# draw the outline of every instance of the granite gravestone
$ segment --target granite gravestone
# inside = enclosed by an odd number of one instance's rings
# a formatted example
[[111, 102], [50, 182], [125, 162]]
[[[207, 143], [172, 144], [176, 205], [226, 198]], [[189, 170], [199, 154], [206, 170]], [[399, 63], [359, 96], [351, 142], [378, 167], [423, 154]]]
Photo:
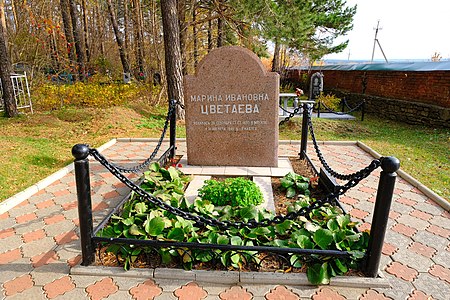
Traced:
[[310, 96], [309, 100], [314, 100], [318, 98], [323, 90], [323, 74], [319, 72], [315, 72], [311, 77], [310, 90]]
[[235, 46], [217, 48], [212, 51], [199, 63], [194, 76], [184, 76], [186, 119], [187, 157], [189, 165], [218, 166], [253, 166], [276, 167], [278, 163], [278, 113], [279, 77], [277, 73], [267, 72], [260, 60], [256, 55], [247, 49]]

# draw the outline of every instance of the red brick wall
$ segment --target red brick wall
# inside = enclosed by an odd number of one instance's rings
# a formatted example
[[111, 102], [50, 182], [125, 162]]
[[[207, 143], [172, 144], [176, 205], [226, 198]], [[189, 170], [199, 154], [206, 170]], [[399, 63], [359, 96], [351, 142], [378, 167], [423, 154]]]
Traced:
[[[439, 106], [445, 108], [450, 108], [450, 71], [351, 71], [328, 70], [323, 70], [324, 78], [324, 90], [338, 90], [343, 92], [363, 94], [363, 81], [365, 77], [366, 84], [365, 95], [380, 97], [390, 99], [395, 99], [422, 103]], [[301, 74], [308, 71], [290, 70], [288, 77], [300, 83]]]

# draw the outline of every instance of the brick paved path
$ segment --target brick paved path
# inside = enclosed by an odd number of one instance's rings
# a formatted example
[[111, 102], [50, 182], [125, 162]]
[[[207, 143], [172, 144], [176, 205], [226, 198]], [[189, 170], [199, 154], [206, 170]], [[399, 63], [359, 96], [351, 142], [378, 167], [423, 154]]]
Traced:
[[[380, 268], [393, 287], [369, 289], [357, 288], [297, 286], [283, 284], [261, 285], [250, 284], [240, 285], [214, 284], [179, 280], [70, 275], [70, 268], [80, 262], [80, 252], [76, 196], [74, 176], [71, 172], [0, 216], [0, 273], [1, 297], [5, 299], [214, 299], [392, 299], [449, 299], [450, 291], [450, 214], [402, 179], [397, 180], [394, 202], [391, 209], [389, 225]], [[101, 166], [94, 163], [90, 167], [93, 174], [91, 178], [94, 218], [98, 222], [108, 209], [113, 206], [127, 193], [127, 189]], [[351, 215], [362, 222], [360, 229], [369, 228], [378, 181], [379, 171], [377, 171], [340, 199]], [[322, 146], [323, 153], [332, 167], [341, 172], [355, 171], [367, 165], [373, 158], [355, 145], [327, 145]], [[119, 142], [103, 152], [107, 157], [117, 160], [141, 160], [147, 156], [154, 143], [136, 142]], [[297, 155], [298, 145], [282, 144], [280, 148], [280, 155]], [[178, 144], [178, 153], [185, 152], [185, 143]], [[312, 149], [307, 150], [312, 154]]]

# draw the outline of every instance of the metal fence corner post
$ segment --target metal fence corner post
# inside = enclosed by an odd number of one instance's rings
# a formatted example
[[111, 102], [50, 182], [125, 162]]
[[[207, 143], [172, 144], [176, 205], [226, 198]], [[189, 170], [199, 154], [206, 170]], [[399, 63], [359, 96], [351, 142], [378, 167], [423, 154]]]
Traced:
[[309, 104], [307, 103], [303, 103], [302, 127], [301, 136], [301, 144], [300, 151], [299, 156], [300, 154], [300, 159], [305, 159], [307, 148], [308, 130], [309, 116], [310, 118], [309, 109]]
[[170, 119], [170, 146], [171, 148], [169, 156], [170, 156], [170, 159], [174, 158], [176, 154], [176, 120], [177, 116], [176, 111], [182, 107], [177, 106], [177, 102], [174, 100], [170, 100], [169, 107], [169, 111], [171, 112]]
[[75, 158], [74, 163], [75, 174], [77, 193], [78, 205], [79, 221], [82, 257], [82, 261], [81, 265], [86, 266], [91, 265], [95, 260], [95, 248], [92, 241], [93, 231], [93, 222], [90, 184], [89, 163], [89, 149], [87, 145], [83, 144], [78, 144], [72, 147], [72, 154]]
[[382, 250], [385, 235], [388, 221], [390, 208], [392, 201], [394, 188], [397, 174], [396, 173], [400, 166], [400, 161], [394, 157], [385, 157], [381, 159], [381, 167], [382, 169], [378, 186], [374, 211], [372, 221], [364, 269], [365, 276], [373, 277], [377, 277]]

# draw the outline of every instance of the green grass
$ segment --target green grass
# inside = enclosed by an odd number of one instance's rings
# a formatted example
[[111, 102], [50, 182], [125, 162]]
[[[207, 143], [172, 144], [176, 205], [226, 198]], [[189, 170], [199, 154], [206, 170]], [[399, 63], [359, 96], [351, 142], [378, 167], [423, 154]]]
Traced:
[[[353, 120], [335, 120], [313, 119], [315, 135], [318, 140], [342, 140], [361, 141], [379, 153], [384, 156], [396, 156], [401, 162], [401, 168], [438, 194], [446, 199], [450, 199], [450, 130], [442, 128], [438, 129], [406, 124], [390, 120], [378, 118], [373, 116], [366, 116], [365, 121]], [[294, 121], [280, 129], [280, 139], [299, 139], [301, 127], [299, 120]]]
[[[72, 161], [71, 148], [75, 143], [87, 143], [92, 146], [97, 147], [113, 138], [122, 137], [134, 137], [155, 138], [160, 136], [167, 108], [141, 103], [118, 106], [105, 109], [97, 108], [70, 108], [48, 112], [38, 112], [33, 115], [24, 115], [14, 119], [0, 118], [0, 142], [2, 146], [0, 157], [0, 202], [34, 184]], [[335, 120], [313, 119], [314, 128], [318, 140], [360, 140], [384, 156], [393, 155], [400, 159], [402, 169], [446, 199], [450, 199], [450, 133], [448, 129], [436, 129], [405, 124], [366, 115], [365, 120]], [[298, 119], [280, 127], [280, 139], [300, 139], [301, 124]], [[185, 137], [184, 123], [180, 122], [177, 128], [177, 137]]]

